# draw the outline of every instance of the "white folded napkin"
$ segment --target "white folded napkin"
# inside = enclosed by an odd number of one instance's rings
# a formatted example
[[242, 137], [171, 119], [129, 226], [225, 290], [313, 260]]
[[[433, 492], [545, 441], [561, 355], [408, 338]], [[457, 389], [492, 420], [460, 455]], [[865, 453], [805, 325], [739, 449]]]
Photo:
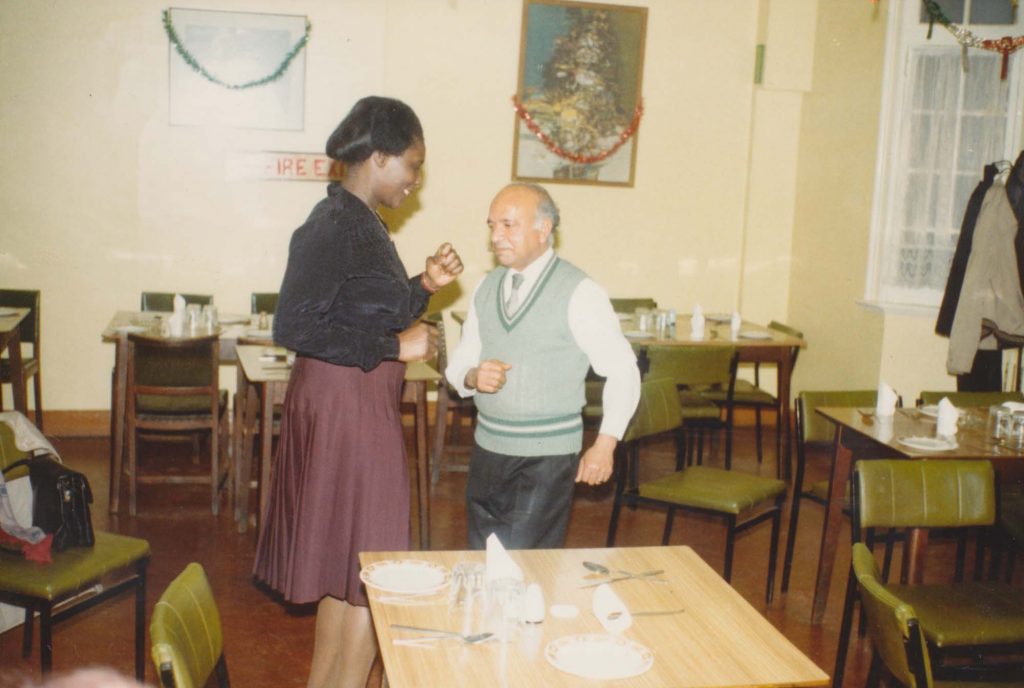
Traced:
[[957, 426], [959, 415], [959, 411], [948, 398], [944, 397], [938, 404], [938, 409], [936, 425], [936, 434], [940, 436], [950, 437], [957, 433]]
[[523, 574], [521, 568], [514, 562], [496, 535], [492, 533], [486, 538], [486, 569], [485, 578], [487, 582], [503, 578], [510, 578], [523, 581]]
[[893, 388], [883, 381], [879, 386], [877, 395], [876, 412], [876, 416], [883, 417], [888, 417], [894, 415], [897, 399], [897, 395]]
[[1002, 406], [1006, 408], [1012, 412], [1019, 411], [1024, 411], [1024, 403], [1018, 402], [1009, 401], [1003, 403]]
[[741, 328], [742, 321], [738, 311], [733, 311], [730, 322], [731, 337], [733, 340], [737, 339]]
[[173, 301], [173, 314], [167, 319], [167, 323], [170, 336], [175, 337], [183, 336], [185, 328], [186, 312], [186, 305], [184, 297], [179, 294], [175, 294]]
[[184, 297], [180, 294], [176, 294], [173, 299], [173, 311], [175, 314], [179, 313], [183, 314], [186, 310], [186, 302]]
[[[620, 633], [632, 626], [632, 616], [626, 606], [608, 584], [601, 584], [595, 588], [592, 604], [592, 611], [604, 628], [610, 633]], [[613, 619], [608, 619], [609, 615], [618, 611], [620, 615]]]
[[691, 339], [696, 340], [703, 340], [705, 329], [705, 317], [701, 306], [698, 303], [694, 308], [693, 314], [691, 318]]

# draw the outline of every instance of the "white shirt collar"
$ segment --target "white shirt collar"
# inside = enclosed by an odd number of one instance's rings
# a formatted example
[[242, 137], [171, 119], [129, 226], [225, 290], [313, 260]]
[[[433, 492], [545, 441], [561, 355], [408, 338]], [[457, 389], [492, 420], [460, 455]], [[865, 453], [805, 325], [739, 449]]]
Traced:
[[[520, 287], [520, 294], [525, 295], [529, 291], [548, 264], [554, 257], [553, 247], [549, 246], [543, 253], [526, 267], [521, 273], [524, 277]], [[510, 292], [511, 288], [512, 276], [516, 271], [509, 269], [505, 278], [503, 287], [506, 294]]]

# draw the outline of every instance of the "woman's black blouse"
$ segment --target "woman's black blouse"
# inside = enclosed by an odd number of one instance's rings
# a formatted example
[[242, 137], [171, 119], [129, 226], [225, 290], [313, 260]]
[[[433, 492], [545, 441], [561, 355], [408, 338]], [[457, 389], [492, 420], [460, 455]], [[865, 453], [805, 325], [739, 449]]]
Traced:
[[294, 232], [290, 243], [288, 260], [273, 324], [274, 342], [303, 355], [339, 365], [357, 366], [367, 372], [384, 360], [397, 359], [399, 351], [398, 333], [410, 326], [426, 309], [430, 295], [421, 284], [419, 275], [409, 278], [383, 223], [363, 202], [334, 182], [328, 188], [328, 196], [316, 205], [306, 222]]

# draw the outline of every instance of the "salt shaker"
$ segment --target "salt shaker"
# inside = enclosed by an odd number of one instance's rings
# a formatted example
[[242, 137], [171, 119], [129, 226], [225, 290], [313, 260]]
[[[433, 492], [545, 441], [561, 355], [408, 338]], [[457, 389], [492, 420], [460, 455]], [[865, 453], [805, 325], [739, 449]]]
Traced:
[[531, 583], [527, 588], [525, 598], [523, 621], [528, 624], [538, 624], [544, 622], [545, 612], [545, 603], [542, 590], [538, 583]]

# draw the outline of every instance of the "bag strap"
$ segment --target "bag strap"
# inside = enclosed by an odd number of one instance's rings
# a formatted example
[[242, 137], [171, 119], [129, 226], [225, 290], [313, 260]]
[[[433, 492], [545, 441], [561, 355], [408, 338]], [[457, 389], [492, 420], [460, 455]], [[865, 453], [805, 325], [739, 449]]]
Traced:
[[31, 459], [21, 459], [3, 468], [2, 471], [5, 474], [19, 467], [24, 466], [29, 466]]

